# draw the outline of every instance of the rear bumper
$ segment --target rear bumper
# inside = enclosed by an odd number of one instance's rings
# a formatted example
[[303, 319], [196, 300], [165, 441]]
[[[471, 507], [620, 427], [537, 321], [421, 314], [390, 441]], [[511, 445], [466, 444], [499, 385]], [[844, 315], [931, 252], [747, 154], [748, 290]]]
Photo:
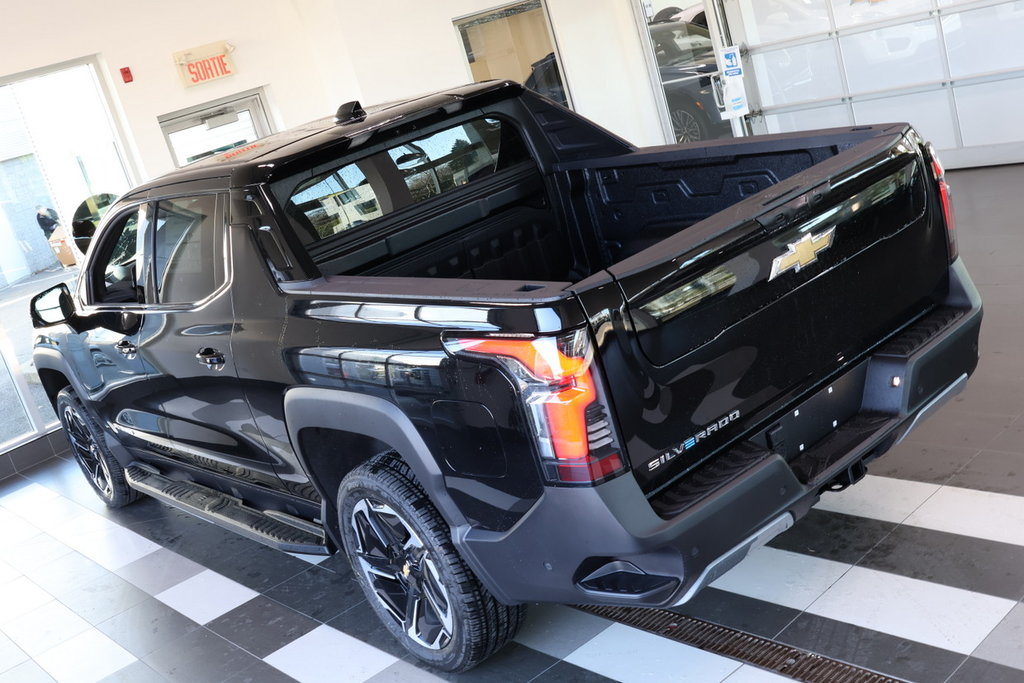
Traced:
[[842, 488], [863, 476], [865, 464], [882, 453], [962, 389], [977, 362], [982, 301], [959, 260], [950, 269], [950, 293], [946, 305], [885, 344], [874, 354], [795, 407], [793, 413], [813, 414], [819, 424], [834, 394], [855, 392], [854, 414], [830, 421], [831, 429], [815, 442], [775, 449], [779, 424], [772, 424], [694, 471], [652, 501], [646, 498], [633, 476], [622, 476], [592, 488], [549, 488], [513, 529], [503, 533], [463, 529], [454, 540], [486, 587], [502, 602], [550, 602], [663, 607], [680, 604], [740, 561], [753, 548], [785, 530], [810, 509], [824, 490]]

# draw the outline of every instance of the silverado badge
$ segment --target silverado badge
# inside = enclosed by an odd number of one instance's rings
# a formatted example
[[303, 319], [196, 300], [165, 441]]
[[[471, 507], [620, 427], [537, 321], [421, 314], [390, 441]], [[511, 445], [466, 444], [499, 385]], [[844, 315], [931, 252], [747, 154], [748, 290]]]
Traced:
[[769, 281], [792, 269], [799, 270], [817, 261], [817, 254], [831, 246], [835, 228], [834, 227], [816, 235], [806, 233], [800, 240], [786, 245], [787, 251], [773, 260]]

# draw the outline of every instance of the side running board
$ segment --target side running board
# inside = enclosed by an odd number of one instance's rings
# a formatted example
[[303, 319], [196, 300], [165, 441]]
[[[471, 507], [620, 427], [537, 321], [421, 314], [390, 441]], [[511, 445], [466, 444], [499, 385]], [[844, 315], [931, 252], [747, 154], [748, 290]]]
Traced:
[[176, 481], [133, 464], [125, 469], [126, 481], [132, 488], [205, 520], [282, 551], [320, 555], [328, 555], [323, 529], [314, 524], [277, 511], [260, 511], [246, 506], [240, 499], [192, 482]]

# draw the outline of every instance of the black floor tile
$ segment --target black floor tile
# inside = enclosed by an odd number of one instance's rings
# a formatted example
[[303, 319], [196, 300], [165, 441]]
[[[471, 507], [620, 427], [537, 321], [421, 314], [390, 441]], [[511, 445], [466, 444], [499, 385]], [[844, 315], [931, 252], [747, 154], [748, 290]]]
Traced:
[[861, 561], [861, 565], [891, 573], [1018, 601], [1024, 593], [1024, 547], [925, 529], [918, 527], [900, 526]]
[[102, 576], [72, 589], [54, 594], [61, 602], [93, 625], [97, 625], [149, 599], [147, 594], [121, 578], [109, 572], [106, 576]]
[[159, 673], [173, 681], [182, 681], [186, 683], [219, 683], [229, 677], [243, 672], [257, 664], [260, 660], [205, 628], [199, 628], [168, 644], [147, 656], [143, 661]]
[[252, 666], [241, 672], [233, 675], [226, 679], [223, 683], [296, 683], [296, 679], [289, 676], [262, 661], [257, 660]]
[[409, 653], [395, 638], [387, 629], [367, 601], [363, 600], [328, 622], [328, 625], [347, 634], [386, 652], [400, 659], [406, 657]]
[[259, 658], [263, 658], [316, 628], [320, 623], [264, 596], [258, 596], [208, 623], [207, 628]]
[[510, 681], [529, 681], [542, 674], [556, 664], [560, 660], [513, 641], [477, 667], [465, 673], [455, 674], [436, 670], [410, 658], [406, 660], [420, 668], [424, 669], [445, 680], [461, 683], [506, 683]]
[[560, 661], [533, 679], [530, 683], [601, 683], [610, 682], [614, 680], [564, 661]]
[[16, 471], [12, 459], [5, 454], [1, 454], [0, 457], [0, 481], [13, 476]]
[[1024, 453], [1010, 453], [986, 450], [981, 452], [947, 482], [949, 485], [1020, 496], [1024, 496]]
[[226, 553], [208, 557], [201, 562], [209, 568], [256, 591], [264, 591], [285, 581], [307, 570], [311, 565], [305, 561], [271, 548], [263, 546], [249, 547], [239, 553]]
[[763, 637], [773, 638], [798, 617], [800, 611], [780, 605], [713, 588], [706, 588], [686, 604], [676, 607], [672, 611], [688, 616]]
[[948, 679], [948, 683], [1024, 683], [1024, 671], [972, 657], [969, 657], [957, 671]]
[[905, 442], [893, 448], [881, 457], [868, 464], [867, 469], [869, 474], [929, 483], [942, 484], [946, 482], [977, 455], [980, 449], [931, 445], [924, 445], [911, 442]]
[[826, 618], [804, 613], [789, 627], [780, 634], [778, 640], [793, 646], [892, 676], [917, 683], [940, 683], [946, 680], [964, 659], [964, 655], [948, 651]]
[[772, 547], [850, 564], [854, 564], [874, 547], [898, 525], [893, 523], [813, 509], [787, 531], [778, 536], [768, 544]]
[[98, 629], [135, 656], [141, 659], [163, 646], [184, 636], [200, 626], [170, 607], [153, 598], [149, 598], [97, 625]]
[[305, 615], [322, 622], [327, 622], [363, 600], [363, 595], [353, 576], [346, 576], [315, 566], [310, 566], [307, 570], [265, 592], [266, 597], [273, 599]]

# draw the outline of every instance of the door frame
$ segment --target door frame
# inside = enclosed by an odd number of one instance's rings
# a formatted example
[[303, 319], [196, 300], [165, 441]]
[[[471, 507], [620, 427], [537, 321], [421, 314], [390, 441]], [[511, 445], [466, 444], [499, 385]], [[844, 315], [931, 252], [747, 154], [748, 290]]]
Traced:
[[265, 88], [259, 87], [158, 116], [157, 120], [174, 165], [180, 168], [170, 137], [172, 133], [198, 125], [209, 118], [241, 109], [249, 109], [252, 113], [252, 121], [258, 137], [264, 137], [275, 132], [268, 113]]

